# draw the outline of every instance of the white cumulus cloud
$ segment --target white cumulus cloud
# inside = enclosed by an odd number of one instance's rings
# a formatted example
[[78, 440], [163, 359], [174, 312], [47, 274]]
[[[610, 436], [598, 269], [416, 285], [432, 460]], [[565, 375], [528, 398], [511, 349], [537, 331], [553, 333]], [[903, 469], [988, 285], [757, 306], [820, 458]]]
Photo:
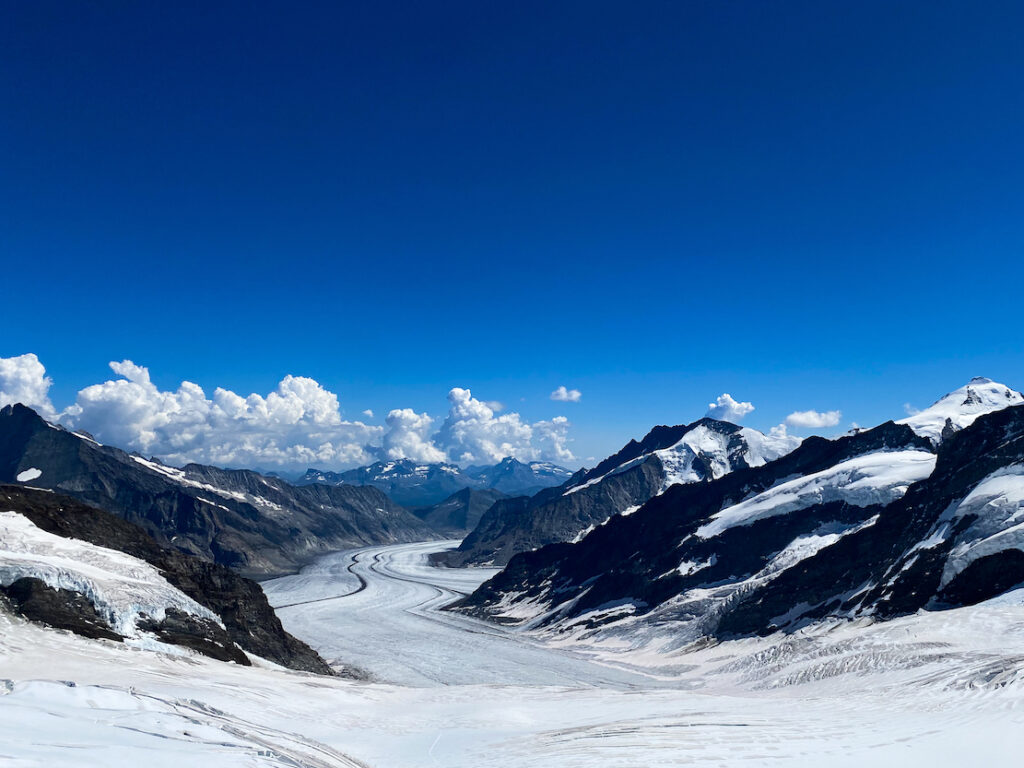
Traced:
[[550, 399], [554, 401], [575, 403], [581, 401], [581, 392], [577, 389], [567, 389], [567, 386], [562, 385], [550, 393]]
[[[383, 427], [343, 419], [338, 397], [312, 378], [288, 375], [269, 393], [243, 395], [217, 387], [210, 396], [200, 385], [184, 380], [175, 390], [162, 390], [153, 382], [148, 369], [129, 360], [109, 363], [115, 377], [79, 390], [74, 404], [58, 413], [48, 398], [51, 382], [36, 355], [0, 359], [0, 405], [19, 401], [39, 411], [44, 417], [93, 434], [102, 442], [178, 465], [193, 462], [225, 466], [300, 470], [309, 467], [341, 469], [384, 459], [409, 459], [420, 462], [494, 463], [510, 455], [524, 461], [543, 459], [567, 463], [576, 460], [568, 446], [570, 422], [562, 416], [530, 423], [516, 413], [500, 413], [501, 403], [476, 400], [468, 389], [454, 388], [448, 393], [449, 412], [438, 429], [434, 417], [405, 407], [389, 411]], [[372, 409], [362, 412], [372, 419]]]
[[523, 420], [519, 414], [514, 412], [497, 415], [487, 404], [473, 397], [470, 390], [456, 387], [449, 392], [449, 412], [434, 440], [452, 461], [469, 464], [491, 464], [509, 456], [525, 461], [544, 459], [571, 461], [574, 457], [566, 446], [569, 421], [563, 417], [557, 417], [549, 422], [541, 421], [531, 424]]
[[751, 402], [741, 402], [736, 400], [728, 393], [722, 393], [714, 403], [710, 403], [708, 407], [707, 416], [720, 420], [737, 423], [755, 409]]
[[433, 420], [427, 413], [418, 414], [411, 408], [391, 410], [386, 418], [388, 429], [383, 438], [383, 449], [385, 457], [392, 460], [409, 459], [417, 462], [428, 463], [444, 462], [447, 458], [445, 452], [435, 446], [429, 436]]
[[55, 411], [48, 394], [53, 381], [46, 374], [45, 368], [36, 355], [31, 353], [9, 358], [0, 358], [0, 407], [16, 403], [21, 403], [38, 411], [44, 418], [51, 419], [55, 418]]
[[838, 425], [842, 417], [841, 411], [837, 410], [822, 412], [811, 410], [795, 412], [786, 417], [786, 424], [792, 427], [799, 428], [818, 428], [833, 427]]
[[556, 462], [572, 462], [576, 458], [567, 446], [570, 423], [565, 416], [557, 416], [548, 421], [539, 421], [532, 425], [534, 431], [539, 457]]
[[374, 419], [374, 413], [372, 409], [366, 409], [361, 413], [367, 417], [372, 419], [373, 417]]
[[62, 412], [61, 421], [75, 428], [87, 429], [101, 441], [178, 464], [192, 461], [227, 466], [270, 466], [300, 468], [319, 465], [336, 466], [364, 463], [372, 459], [368, 446], [381, 438], [383, 428], [342, 420], [337, 397], [311, 378], [287, 375], [269, 395], [250, 394], [246, 397], [218, 387], [210, 399], [199, 385], [186, 381], [181, 383], [176, 391], [161, 391], [151, 380], [148, 369], [127, 360], [109, 365], [120, 378], [87, 387], [79, 392], [75, 404]]

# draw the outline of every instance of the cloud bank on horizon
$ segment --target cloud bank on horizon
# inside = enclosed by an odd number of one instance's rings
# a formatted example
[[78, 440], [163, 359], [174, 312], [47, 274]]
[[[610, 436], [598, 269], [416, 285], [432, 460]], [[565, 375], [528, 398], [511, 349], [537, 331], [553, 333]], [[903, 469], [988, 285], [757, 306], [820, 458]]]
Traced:
[[493, 464], [510, 455], [522, 460], [576, 461], [568, 446], [570, 422], [562, 416], [530, 423], [514, 412], [497, 414], [501, 404], [481, 402], [468, 389], [454, 388], [448, 393], [449, 412], [436, 431], [432, 416], [406, 408], [390, 410], [383, 426], [343, 419], [338, 397], [312, 378], [288, 375], [268, 395], [251, 394], [246, 397], [219, 387], [209, 397], [198, 384], [183, 381], [176, 391], [162, 391], [152, 381], [148, 369], [129, 360], [109, 363], [116, 378], [79, 390], [74, 404], [58, 412], [48, 397], [51, 381], [35, 353], [16, 357], [0, 359], [0, 406], [17, 402], [33, 407], [49, 420], [93, 434], [99, 441], [177, 464], [196, 462], [223, 466], [301, 469], [311, 466], [337, 468], [366, 464], [381, 459], [407, 459], [427, 463], [449, 461], [467, 464]]
[[[517, 412], [505, 412], [501, 402], [476, 399], [468, 388], [455, 387], [448, 392], [448, 412], [443, 421], [406, 407], [389, 410], [382, 426], [343, 418], [338, 396], [310, 377], [286, 375], [268, 395], [252, 394], [245, 397], [218, 386], [210, 397], [199, 385], [184, 380], [175, 391], [162, 391], [151, 379], [148, 369], [129, 360], [109, 364], [116, 378], [80, 389], [73, 404], [59, 411], [48, 397], [52, 381], [38, 357], [32, 353], [0, 360], [0, 407], [17, 401], [36, 409], [45, 419], [91, 433], [102, 442], [179, 465], [194, 462], [225, 466], [300, 470], [310, 467], [338, 469], [385, 460], [407, 459], [424, 463], [493, 464], [510, 455], [522, 461], [544, 460], [567, 464], [578, 461], [569, 446], [571, 422], [563, 415], [530, 423]], [[807, 429], [837, 427], [841, 411], [795, 411], [771, 432], [785, 434], [786, 426]], [[707, 416], [737, 423], [754, 410], [753, 404], [724, 393], [709, 405]], [[549, 395], [554, 402], [579, 403], [580, 391], [560, 386]], [[372, 419], [373, 410], [361, 412]]]

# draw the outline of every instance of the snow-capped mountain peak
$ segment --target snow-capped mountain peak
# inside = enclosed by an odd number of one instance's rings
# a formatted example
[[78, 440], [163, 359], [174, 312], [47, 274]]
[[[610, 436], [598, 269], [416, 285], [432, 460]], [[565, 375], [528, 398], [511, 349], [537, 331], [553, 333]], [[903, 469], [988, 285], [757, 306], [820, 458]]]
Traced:
[[953, 432], [969, 426], [981, 415], [1024, 403], [1024, 395], [1002, 384], [983, 377], [975, 377], [967, 384], [945, 395], [928, 408], [898, 422], [909, 425], [916, 433], [937, 443]]
[[661, 461], [665, 475], [661, 491], [677, 483], [691, 483], [720, 477], [739, 467], [760, 466], [792, 451], [800, 444], [801, 438], [789, 435], [764, 434], [753, 429], [706, 417], [688, 425], [655, 428], [639, 443], [634, 442], [584, 476], [580, 483], [568, 489], [567, 494], [595, 485], [608, 476], [619, 474], [653, 457]]

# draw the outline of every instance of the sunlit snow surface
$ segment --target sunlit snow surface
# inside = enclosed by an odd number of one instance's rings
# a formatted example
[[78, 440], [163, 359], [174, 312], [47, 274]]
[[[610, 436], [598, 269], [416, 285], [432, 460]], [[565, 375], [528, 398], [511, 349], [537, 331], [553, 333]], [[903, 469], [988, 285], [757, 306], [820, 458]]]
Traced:
[[361, 646], [359, 661], [380, 679], [367, 683], [158, 654], [46, 630], [0, 615], [0, 679], [0, 744], [0, 764], [15, 766], [382, 766], [498, 766], [505, 767], [713, 765], [718, 766], [892, 766], [1015, 765], [1024, 744], [1024, 686], [1024, 608], [1015, 594], [972, 608], [917, 616], [877, 625], [833, 623], [794, 635], [727, 643], [686, 653], [667, 654], [606, 646], [571, 652], [505, 630], [436, 611], [452, 591], [469, 589], [488, 572], [437, 571], [424, 565], [425, 544], [360, 550], [357, 561], [336, 554], [304, 573], [268, 584], [287, 626], [328, 654]]
[[1013, 406], [1024, 404], [1024, 395], [1004, 385], [986, 378], [979, 377], [971, 380], [968, 384], [946, 395], [928, 408], [898, 422], [909, 425], [915, 432], [938, 442], [948, 421], [954, 428], [961, 429], [971, 424], [981, 415]]
[[849, 459], [825, 470], [782, 483], [750, 499], [726, 508], [712, 517], [709, 522], [696, 531], [701, 538], [711, 538], [734, 526], [747, 525], [765, 518], [786, 514], [820, 504], [838, 501], [861, 507], [889, 504], [905, 494], [910, 485], [929, 476], [936, 465], [936, 455], [927, 451], [909, 450], [877, 452]]
[[0, 584], [6, 586], [23, 577], [37, 578], [51, 587], [81, 592], [92, 601], [98, 611], [119, 635], [140, 640], [146, 640], [136, 627], [136, 621], [142, 613], [158, 620], [164, 618], [166, 609], [171, 608], [220, 623], [214, 614], [175, 588], [150, 564], [121, 552], [49, 533], [38, 528], [27, 518], [14, 511], [0, 512]]

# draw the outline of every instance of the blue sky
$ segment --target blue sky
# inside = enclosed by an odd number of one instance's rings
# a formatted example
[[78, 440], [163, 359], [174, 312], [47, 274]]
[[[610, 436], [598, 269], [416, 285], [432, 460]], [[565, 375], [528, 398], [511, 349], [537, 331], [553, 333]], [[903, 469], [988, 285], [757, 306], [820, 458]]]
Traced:
[[[979, 374], [1024, 388], [1019, 289], [1024, 277], [1024, 57], [1020, 56], [1024, 9], [1019, 3], [454, 3], [396, 3], [14, 3], [0, 25], [0, 251], [8, 283], [0, 307], [0, 358], [35, 352], [54, 381], [49, 397], [63, 409], [83, 387], [113, 378], [107, 362], [129, 359], [148, 368], [157, 387], [174, 391], [182, 381], [266, 395], [287, 375], [311, 377], [337, 395], [345, 419], [406, 407], [444, 419], [452, 387], [468, 387], [480, 400], [499, 400], [529, 423], [566, 415], [576, 457], [602, 457], [655, 424], [692, 421], [723, 391], [756, 405], [744, 423], [767, 430], [795, 410], [842, 410], [842, 427], [901, 416], [904, 402], [922, 406]], [[552, 403], [548, 394], [561, 384], [583, 392], [579, 403]]]

